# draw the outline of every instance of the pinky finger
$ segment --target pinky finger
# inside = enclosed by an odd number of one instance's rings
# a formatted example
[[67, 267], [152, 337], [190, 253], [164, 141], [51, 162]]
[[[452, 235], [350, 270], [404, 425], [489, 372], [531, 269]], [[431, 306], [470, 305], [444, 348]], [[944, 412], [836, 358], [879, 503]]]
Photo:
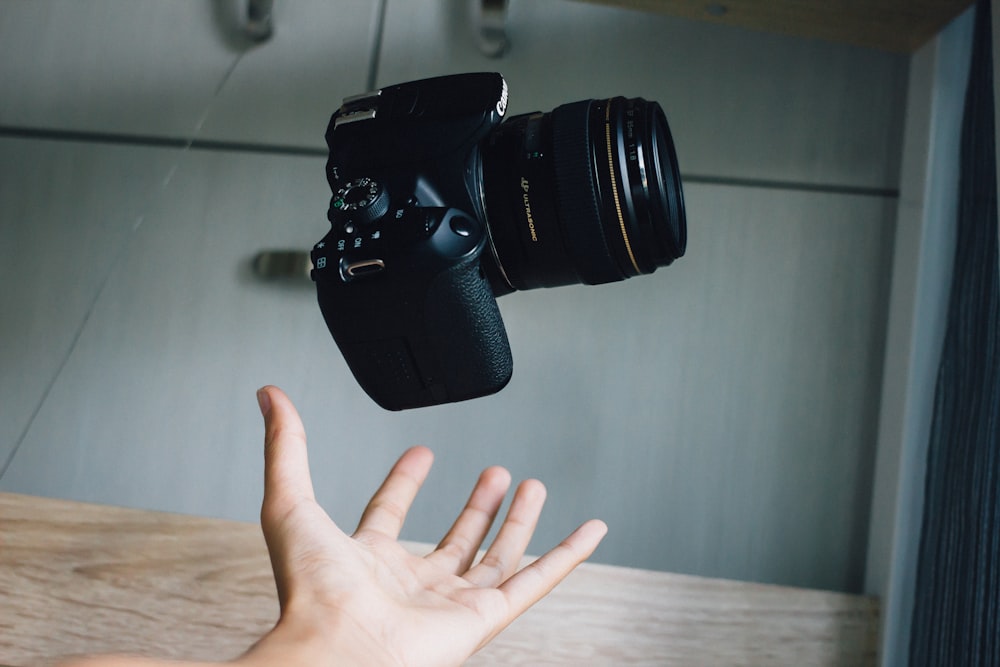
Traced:
[[507, 624], [511, 622], [547, 594], [574, 569], [591, 555], [606, 534], [608, 529], [605, 523], [599, 520], [590, 520], [579, 527], [558, 545], [516, 573], [499, 586], [499, 590], [503, 593], [507, 600], [509, 613]]

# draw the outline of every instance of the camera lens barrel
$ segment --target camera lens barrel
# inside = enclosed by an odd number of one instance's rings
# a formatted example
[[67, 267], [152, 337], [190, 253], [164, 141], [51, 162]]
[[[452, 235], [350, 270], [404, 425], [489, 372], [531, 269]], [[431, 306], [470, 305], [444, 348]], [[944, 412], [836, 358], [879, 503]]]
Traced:
[[527, 114], [506, 120], [493, 134], [482, 154], [482, 185], [495, 262], [511, 291], [578, 283], [601, 284], [649, 273], [683, 255], [686, 244], [686, 220], [676, 154], [664, 113], [658, 103], [620, 97], [604, 100], [586, 100], [560, 106], [548, 114]]

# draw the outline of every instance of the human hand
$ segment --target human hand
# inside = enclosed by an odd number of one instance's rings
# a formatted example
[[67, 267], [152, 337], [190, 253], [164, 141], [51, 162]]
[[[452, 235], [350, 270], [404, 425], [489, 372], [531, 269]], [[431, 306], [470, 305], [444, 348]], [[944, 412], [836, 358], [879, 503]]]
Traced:
[[549, 591], [591, 554], [607, 531], [605, 524], [596, 520], [585, 523], [557, 546], [524, 569], [517, 570], [535, 528], [545, 497], [545, 487], [535, 479], [519, 484], [504, 522], [480, 562], [474, 561], [512, 482], [508, 471], [494, 466], [481, 474], [464, 509], [435, 550], [422, 558], [411, 554], [397, 540], [406, 515], [431, 466], [433, 454], [424, 447], [414, 447], [402, 455], [368, 505], [352, 537], [337, 527], [315, 501], [308, 464], [304, 428], [288, 396], [275, 387], [264, 387], [258, 394], [265, 421], [265, 489], [261, 520], [277, 586], [282, 615], [275, 628], [240, 659], [247, 664], [291, 664], [290, 656], [299, 656], [302, 665], [453, 665], [462, 663]]

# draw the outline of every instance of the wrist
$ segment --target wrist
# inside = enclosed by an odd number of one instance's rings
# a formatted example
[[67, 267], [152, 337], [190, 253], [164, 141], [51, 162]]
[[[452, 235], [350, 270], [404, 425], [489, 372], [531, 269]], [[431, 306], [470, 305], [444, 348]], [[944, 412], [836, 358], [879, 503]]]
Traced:
[[323, 617], [322, 622], [304, 622], [301, 617], [284, 614], [275, 627], [234, 663], [240, 667], [261, 667], [279, 665], [291, 667], [343, 667], [352, 665], [398, 667], [400, 663], [391, 656], [384, 644], [363, 630], [342, 618]]

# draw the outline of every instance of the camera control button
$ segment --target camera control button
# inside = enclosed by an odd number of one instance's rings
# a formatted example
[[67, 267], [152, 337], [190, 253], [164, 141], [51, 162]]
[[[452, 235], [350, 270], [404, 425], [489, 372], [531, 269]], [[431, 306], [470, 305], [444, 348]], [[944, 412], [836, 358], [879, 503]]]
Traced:
[[341, 268], [341, 275], [344, 281], [348, 282], [367, 277], [373, 276], [382, 272], [385, 267], [383, 260], [379, 259], [366, 259], [349, 262], [343, 262]]
[[462, 237], [468, 237], [472, 235], [474, 231], [474, 227], [472, 221], [462, 216], [452, 216], [449, 222], [452, 231], [456, 234]]
[[377, 220], [387, 213], [389, 206], [389, 196], [384, 187], [378, 182], [370, 178], [365, 177], [352, 180], [342, 185], [334, 194], [331, 204], [331, 209], [337, 212], [337, 215], [346, 218], [348, 224], [352, 221], [362, 224], [366, 224]]

